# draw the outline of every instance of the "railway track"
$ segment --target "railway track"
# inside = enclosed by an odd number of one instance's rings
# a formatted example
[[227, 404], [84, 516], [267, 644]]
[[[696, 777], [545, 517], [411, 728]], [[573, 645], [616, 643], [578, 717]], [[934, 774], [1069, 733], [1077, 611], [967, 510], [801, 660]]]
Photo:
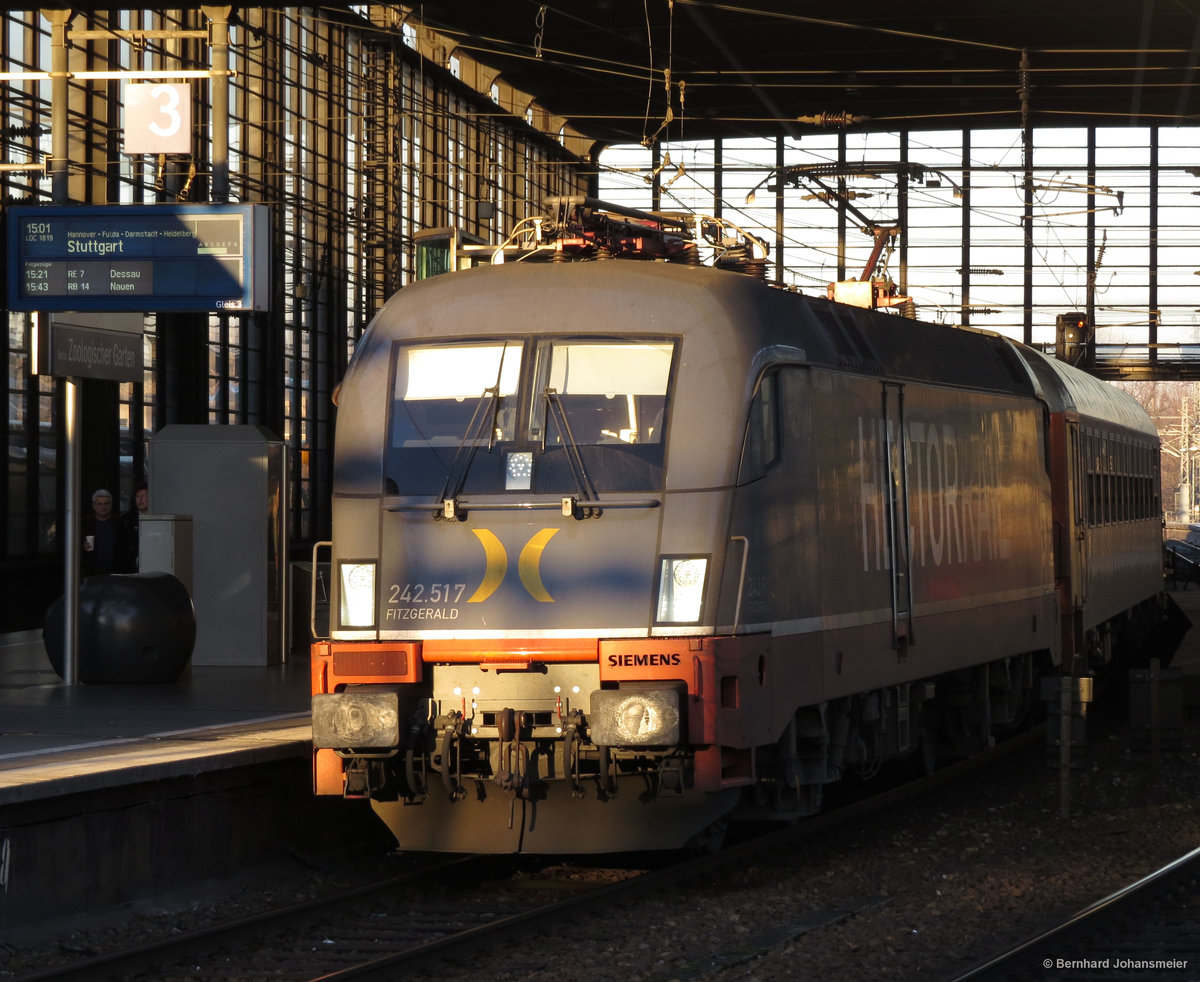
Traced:
[[438, 951], [450, 938], [462, 945], [507, 926], [514, 928], [531, 915], [546, 908], [565, 907], [587, 893], [589, 885], [548, 883], [540, 892], [506, 882], [513, 872], [505, 860], [479, 855], [440, 860], [416, 870], [304, 902], [254, 914], [22, 977], [18, 982], [95, 982], [98, 978], [163, 982], [174, 979], [287, 979], [296, 980], [370, 978], [372, 974]]
[[[800, 839], [826, 834], [853, 820], [880, 813], [1015, 752], [1043, 735], [1040, 727], [984, 754], [898, 787], [837, 808], [793, 826], [746, 839], [707, 857], [640, 857], [638, 868], [612, 871], [600, 886], [593, 877], [585, 879], [550, 879], [524, 875], [514, 880], [511, 860], [478, 856], [439, 860], [419, 870], [326, 897], [167, 938], [133, 949], [107, 954], [20, 978], [17, 982], [61, 982], [104, 979], [153, 982], [180, 980], [288, 980], [396, 979], [418, 961], [503, 940], [510, 942], [524, 931], [552, 930], [556, 920], [570, 917], [587, 905], [610, 905], [683, 882], [707, 883], [722, 868], [735, 868]], [[786, 927], [789, 938], [846, 918], [882, 900], [867, 897], [857, 906], [828, 910]], [[738, 962], [781, 943], [776, 932], [743, 938], [737, 952], [714, 960], [713, 967]]]
[[1129, 980], [1200, 980], [1200, 847], [1151, 874], [1085, 908], [1054, 927], [999, 954], [955, 977], [951, 982], [1002, 982], [1051, 977], [1057, 982], [1081, 982], [1102, 978], [1107, 982], [1125, 982]]

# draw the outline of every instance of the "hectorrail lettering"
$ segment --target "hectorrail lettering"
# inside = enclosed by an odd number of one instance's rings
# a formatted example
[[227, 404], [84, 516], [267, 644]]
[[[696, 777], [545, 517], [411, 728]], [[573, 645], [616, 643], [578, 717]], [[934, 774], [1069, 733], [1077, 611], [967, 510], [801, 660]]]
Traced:
[[[935, 567], [998, 560], [1003, 554], [1001, 434], [995, 431], [994, 421], [986, 417], [979, 420], [979, 431], [963, 439], [954, 425], [910, 419], [904, 427], [903, 438], [906, 452], [910, 551], [914, 565]], [[859, 483], [859, 524], [862, 566], [863, 571], [891, 569], [888, 487], [899, 484], [900, 474], [891, 475], [884, 459], [884, 447], [896, 440], [894, 421], [859, 417], [857, 421], [857, 471]]]

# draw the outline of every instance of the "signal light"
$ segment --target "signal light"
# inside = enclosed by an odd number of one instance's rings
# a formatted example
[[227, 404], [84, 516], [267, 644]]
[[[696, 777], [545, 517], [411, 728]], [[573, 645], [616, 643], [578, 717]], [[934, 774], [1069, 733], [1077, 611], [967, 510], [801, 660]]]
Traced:
[[1056, 345], [1055, 350], [1056, 358], [1075, 365], [1080, 360], [1090, 336], [1090, 330], [1087, 315], [1081, 312], [1070, 312], [1056, 316]]

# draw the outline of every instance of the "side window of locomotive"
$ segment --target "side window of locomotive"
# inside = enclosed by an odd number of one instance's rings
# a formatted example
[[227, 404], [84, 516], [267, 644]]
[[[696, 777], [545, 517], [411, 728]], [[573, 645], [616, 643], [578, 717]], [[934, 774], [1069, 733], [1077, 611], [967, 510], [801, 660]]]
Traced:
[[779, 376], [777, 371], [763, 375], [751, 404], [738, 483], [745, 484], [764, 476], [767, 471], [780, 457], [779, 412]]
[[387, 466], [388, 487], [401, 494], [436, 493], [441, 489], [462, 447], [485, 451], [515, 437], [518, 388], [523, 350], [520, 341], [490, 341], [441, 345], [401, 345], [397, 347]]
[[674, 343], [668, 340], [621, 340], [559, 340], [544, 342], [539, 348], [530, 408], [529, 440], [546, 448], [543, 460], [534, 462], [534, 489], [544, 491], [571, 490], [566, 454], [578, 452], [597, 491], [650, 489], [662, 486], [663, 448]]

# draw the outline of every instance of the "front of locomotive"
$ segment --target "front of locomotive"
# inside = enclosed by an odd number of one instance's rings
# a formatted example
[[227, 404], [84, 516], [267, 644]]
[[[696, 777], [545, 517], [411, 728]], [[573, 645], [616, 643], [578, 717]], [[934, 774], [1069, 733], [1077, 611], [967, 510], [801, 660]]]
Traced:
[[582, 264], [526, 264], [449, 274], [408, 287], [389, 303], [363, 340], [339, 392], [333, 511], [331, 637], [313, 648], [314, 780], [318, 793], [368, 798], [403, 848], [441, 851], [577, 853], [678, 847], [708, 833], [736, 803], [737, 791], [723, 786], [716, 726], [717, 683], [713, 655], [730, 484], [735, 467], [745, 375], [715, 343], [713, 296], [696, 283], [741, 276], [658, 264], [614, 261]]

